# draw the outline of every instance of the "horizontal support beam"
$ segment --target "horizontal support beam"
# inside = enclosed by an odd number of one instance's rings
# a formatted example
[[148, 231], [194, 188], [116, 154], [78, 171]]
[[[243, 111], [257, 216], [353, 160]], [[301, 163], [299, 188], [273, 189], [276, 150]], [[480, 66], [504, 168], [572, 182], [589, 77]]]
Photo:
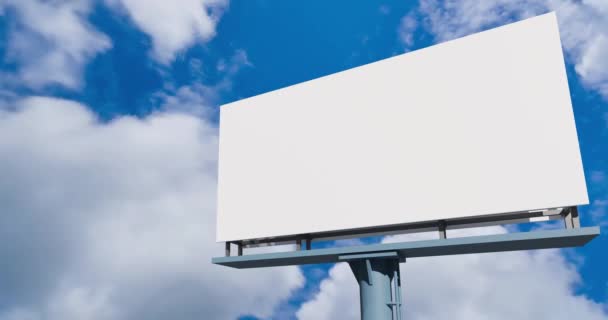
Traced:
[[[297, 240], [306, 239], [312, 239], [320, 241], [346, 239], [373, 236], [380, 236], [424, 232], [437, 230], [438, 225], [440, 221], [426, 221], [421, 222], [353, 229], [284, 236], [268, 238], [250, 239], [242, 239], [234, 242], [240, 242], [247, 247], [259, 247], [291, 244], [295, 244]], [[546, 209], [496, 214], [464, 218], [455, 218], [441, 221], [446, 223], [449, 229], [454, 229], [476, 227], [533, 222], [540, 218], [547, 217], [551, 219], [561, 219], [562, 208], [550, 208]]]
[[367, 245], [298, 251], [282, 252], [213, 258], [211, 263], [237, 268], [251, 268], [340, 262], [340, 256], [359, 254], [366, 254], [392, 251], [405, 258], [493, 252], [539, 249], [570, 247], [582, 246], [600, 234], [600, 227], [584, 227], [586, 228], [525, 232], [456, 238]]
[[372, 253], [356, 254], [342, 255], [338, 256], [338, 260], [343, 261], [349, 261], [366, 259], [379, 258], [399, 258], [398, 252], [394, 251], [389, 251], [387, 252], [378, 252]]

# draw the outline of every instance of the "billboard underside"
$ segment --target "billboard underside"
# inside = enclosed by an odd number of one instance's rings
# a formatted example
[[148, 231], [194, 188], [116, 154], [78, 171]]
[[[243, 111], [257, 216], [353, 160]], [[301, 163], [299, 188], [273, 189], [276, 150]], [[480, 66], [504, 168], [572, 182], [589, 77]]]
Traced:
[[221, 107], [218, 191], [217, 241], [233, 241], [440, 220], [587, 204], [587, 194], [556, 18], [552, 13], [519, 22], [229, 104]]

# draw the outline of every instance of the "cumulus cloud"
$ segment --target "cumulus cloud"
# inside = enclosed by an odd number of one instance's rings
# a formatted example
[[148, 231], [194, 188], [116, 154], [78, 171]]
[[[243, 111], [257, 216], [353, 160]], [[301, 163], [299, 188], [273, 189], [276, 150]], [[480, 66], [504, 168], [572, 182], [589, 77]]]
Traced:
[[[608, 59], [604, 59], [608, 54], [608, 2], [601, 0], [585, 0], [581, 1], [571, 0], [491, 0], [487, 1], [465, 0], [448, 0], [444, 1], [430, 0], [420, 0], [419, 5], [415, 11], [423, 17], [425, 22], [423, 26], [426, 30], [432, 33], [438, 42], [449, 40], [482, 30], [551, 11], [556, 11], [560, 27], [562, 44], [568, 58], [574, 65], [577, 73], [585, 85], [601, 93], [604, 97], [608, 98]], [[407, 34], [407, 30], [401, 30]], [[405, 28], [402, 24], [401, 29]]]
[[[32, 97], [19, 100], [9, 108], [0, 108], [0, 152], [2, 159], [0, 170], [0, 199], [3, 213], [0, 218], [0, 281], [4, 294], [0, 300], [0, 319], [62, 319], [233, 319], [244, 313], [268, 318], [276, 305], [304, 282], [300, 271], [294, 267], [253, 270], [235, 270], [210, 264], [211, 256], [222, 255], [222, 246], [214, 242], [217, 133], [215, 126], [201, 118], [173, 112], [159, 112], [142, 119], [124, 116], [107, 123], [100, 123], [86, 107], [75, 102], [45, 97]], [[270, 282], [274, 290], [262, 291]]]
[[111, 48], [111, 42], [109, 38], [96, 30], [86, 21], [91, 9], [90, 1], [53, 1], [33, 0], [29, 1], [11, 0], [1, 0], [0, 7], [4, 14], [15, 18], [9, 26], [8, 30], [7, 51], [5, 59], [16, 66], [16, 72], [2, 75], [4, 85], [17, 86], [24, 86], [37, 89], [49, 85], [59, 85], [72, 89], [78, 89], [81, 84], [82, 70], [87, 62], [97, 54]]
[[217, 99], [218, 90], [212, 87], [199, 84], [192, 84], [183, 86], [168, 92], [158, 92], [157, 97], [161, 102], [161, 110], [174, 111], [201, 116], [209, 116], [213, 110], [205, 106], [210, 105], [210, 101]]
[[[604, 306], [574, 292], [580, 278], [574, 265], [568, 262], [559, 250], [539, 250], [423, 258], [411, 259], [401, 265], [404, 311], [404, 319], [522, 319], [608, 319]], [[359, 301], [357, 284], [347, 264], [338, 264], [330, 270], [329, 277], [322, 282], [319, 293], [311, 300], [303, 304], [297, 315], [299, 319], [359, 319]], [[449, 231], [449, 237], [487, 234], [506, 233], [504, 227], [487, 227], [489, 228]], [[407, 241], [437, 237], [436, 233], [385, 237], [384, 242]]]
[[[14, 72], [2, 72], [0, 83], [5, 86], [38, 89], [51, 85], [58, 85], [73, 90], [81, 88], [83, 70], [87, 63], [98, 54], [112, 48], [112, 40], [87, 21], [96, 3], [89, 0], [77, 1], [55, 1], [33, 0], [29, 1], [11, 0], [0, 0], [0, 15], [10, 19], [8, 26], [7, 50], [4, 60], [15, 67]], [[169, 2], [160, 0], [106, 0], [105, 3], [116, 12], [126, 14], [138, 28], [148, 35], [152, 41], [152, 55], [159, 62], [165, 64], [171, 63], [179, 52], [198, 42], [205, 43], [216, 35], [216, 26], [228, 4], [228, 0], [182, 0]]]
[[418, 27], [418, 23], [414, 15], [410, 13], [402, 18], [400, 23], [399, 32], [399, 37], [402, 42], [407, 46], [412, 46], [414, 42], [413, 34]]
[[243, 50], [236, 50], [234, 54], [227, 59], [220, 59], [215, 66], [221, 78], [215, 83], [211, 85], [205, 85], [201, 83], [194, 83], [176, 88], [167, 85], [164, 91], [157, 92], [154, 98], [160, 102], [158, 104], [162, 110], [171, 111], [177, 111], [194, 115], [208, 117], [213, 117], [217, 110], [208, 107], [219, 104], [220, 99], [220, 95], [225, 92], [229, 92], [232, 88], [235, 75], [241, 70], [246, 67], [251, 67], [252, 63], [248, 59], [246, 52]]
[[215, 36], [217, 23], [228, 4], [228, 0], [183, 0], [175, 1], [153, 0], [107, 0], [111, 7], [117, 8], [125, 12], [140, 29], [150, 36], [153, 44], [153, 55], [160, 62], [166, 64], [172, 62], [177, 53], [198, 41], [205, 42]]
[[590, 212], [593, 222], [598, 224], [604, 226], [608, 225], [608, 221], [606, 221], [606, 216], [608, 212], [608, 199], [595, 199], [591, 204], [590, 208]]

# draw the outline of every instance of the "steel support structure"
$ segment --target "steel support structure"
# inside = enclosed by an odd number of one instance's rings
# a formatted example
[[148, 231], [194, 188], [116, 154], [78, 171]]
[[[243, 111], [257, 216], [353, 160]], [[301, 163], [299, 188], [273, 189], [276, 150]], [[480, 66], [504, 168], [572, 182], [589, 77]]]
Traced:
[[552, 208], [528, 211], [505, 213], [494, 215], [489, 215], [474, 217], [422, 222], [344, 230], [285, 236], [256, 239], [243, 239], [231, 242], [236, 244], [240, 243], [244, 248], [261, 247], [278, 245], [297, 244], [298, 240], [307, 244], [302, 243], [300, 249], [310, 250], [310, 241], [322, 241], [366, 237], [371, 236], [399, 234], [434, 231], [438, 230], [442, 239], [446, 234], [445, 228], [454, 229], [509, 224], [536, 222], [550, 220], [560, 219], [564, 218], [567, 213], [572, 210], [576, 211], [576, 207], [567, 207], [565, 208]]
[[[564, 219], [565, 229], [454, 238], [448, 239], [447, 228], [460, 228], [462, 224], [454, 225], [448, 221], [437, 221], [429, 226], [430, 230], [438, 230], [440, 239], [394, 243], [372, 244], [348, 247], [324, 248], [311, 250], [313, 235], [304, 235], [293, 238], [297, 251], [278, 252], [243, 255], [243, 248], [269, 245], [284, 244], [284, 242], [257, 242], [237, 241], [225, 243], [225, 256], [212, 258], [212, 263], [236, 268], [252, 268], [325, 263], [348, 262], [359, 286], [361, 320], [402, 320], [402, 311], [401, 278], [399, 264], [408, 258], [492, 252], [571, 247], [582, 246], [600, 234], [600, 227], [581, 227], [577, 206], [558, 210], [533, 212], [540, 215], [528, 221], [544, 221], [559, 218]], [[237, 256], [231, 256], [231, 244], [237, 245]]]
[[566, 208], [562, 213], [563, 218], [564, 220], [565, 228], [568, 229], [576, 228], [580, 228], [580, 220], [577, 207], [569, 207], [571, 208]]
[[360, 304], [360, 314], [362, 320], [402, 320], [401, 305], [401, 281], [399, 263], [405, 259], [399, 257], [397, 252], [379, 252], [375, 253], [361, 254], [340, 256], [340, 260], [348, 262], [357, 282], [359, 286]]
[[[571, 247], [582, 246], [600, 234], [600, 227], [576, 227], [559, 230], [549, 230], [454, 238], [443, 238], [432, 240], [371, 244], [347, 247], [323, 248], [308, 250], [263, 253], [233, 256], [230, 255], [230, 244], [226, 244], [226, 256], [212, 258], [212, 263], [235, 268], [252, 268], [327, 263], [348, 262], [359, 285], [361, 316], [363, 320], [377, 319], [382, 320], [401, 320], [401, 279], [399, 263], [411, 258], [479, 253]], [[572, 226], [576, 226], [578, 221], [574, 220], [577, 212], [571, 212], [572, 216], [568, 218]], [[239, 247], [242, 255], [242, 243], [234, 243]], [[309, 249], [310, 240], [306, 240], [306, 248]]]

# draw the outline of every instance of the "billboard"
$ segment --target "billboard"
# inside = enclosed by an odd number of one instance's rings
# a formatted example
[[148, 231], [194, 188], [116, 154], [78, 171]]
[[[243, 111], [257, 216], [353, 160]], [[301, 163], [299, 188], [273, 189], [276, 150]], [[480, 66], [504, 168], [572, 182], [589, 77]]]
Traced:
[[511, 24], [225, 105], [220, 108], [220, 120], [217, 225], [216, 241], [231, 241], [295, 235], [480, 216], [588, 204], [588, 198], [556, 17], [554, 12]]

